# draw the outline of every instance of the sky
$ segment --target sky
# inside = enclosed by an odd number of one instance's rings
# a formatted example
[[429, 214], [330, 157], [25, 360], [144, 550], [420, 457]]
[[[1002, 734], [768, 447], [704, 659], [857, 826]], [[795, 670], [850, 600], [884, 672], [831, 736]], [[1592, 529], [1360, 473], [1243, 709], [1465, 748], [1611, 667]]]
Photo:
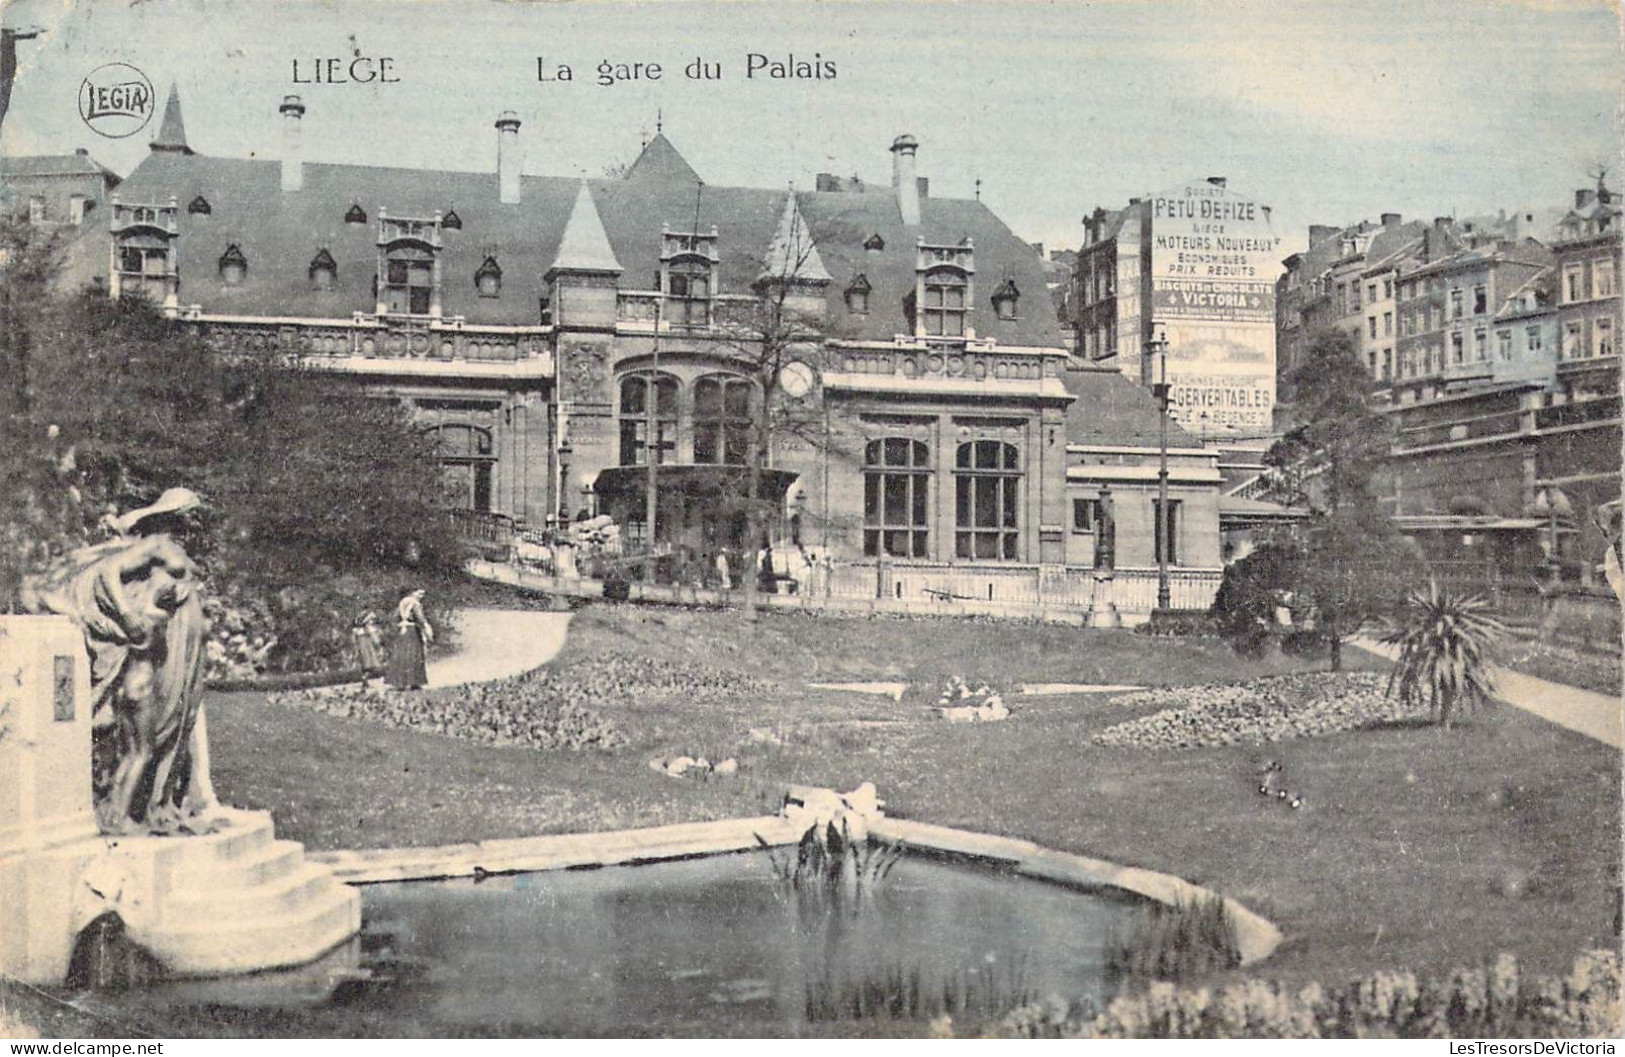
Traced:
[[[1619, 173], [1622, 69], [1619, 12], [1589, 0], [1344, 0], [1334, 3], [1167, 0], [888, 3], [697, 0], [529, 3], [494, 0], [10, 0], [3, 24], [43, 27], [44, 35], [18, 43], [19, 73], [0, 139], [4, 155], [66, 153], [79, 146], [120, 174], [137, 165], [159, 120], [129, 139], [103, 139], [79, 120], [78, 85], [100, 63], [127, 62], [144, 72], [162, 96], [178, 85], [191, 147], [205, 155], [278, 156], [280, 99], [297, 92], [308, 107], [302, 132], [307, 160], [495, 171], [497, 114], [511, 108], [521, 117], [524, 172], [592, 176], [631, 161], [657, 124], [709, 184], [809, 188], [821, 170], [889, 182], [892, 139], [905, 132], [919, 139], [918, 169], [940, 197], [980, 197], [1023, 238], [1057, 248], [1078, 246], [1086, 213], [1194, 179], [1222, 174], [1231, 188], [1271, 206], [1284, 254], [1303, 248], [1309, 223], [1343, 224], [1389, 212], [1424, 218], [1565, 206], [1599, 162]], [[398, 84], [294, 84], [294, 60], [307, 80], [317, 58], [391, 57]], [[745, 76], [750, 52], [774, 62], [833, 62], [835, 77], [789, 80]], [[661, 80], [595, 84], [602, 61], [661, 64]], [[721, 80], [688, 80], [682, 69], [696, 58], [723, 65]], [[574, 81], [538, 82], [537, 62], [570, 65]]]

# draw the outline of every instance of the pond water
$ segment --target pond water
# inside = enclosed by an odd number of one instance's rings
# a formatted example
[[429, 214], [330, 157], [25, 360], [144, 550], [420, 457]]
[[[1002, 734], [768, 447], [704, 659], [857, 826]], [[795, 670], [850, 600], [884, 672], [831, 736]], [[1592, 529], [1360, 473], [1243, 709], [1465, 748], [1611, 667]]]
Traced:
[[[390, 984], [322, 998], [317, 1022], [325, 1034], [371, 1034], [392, 1021], [399, 1033], [554, 1035], [802, 1034], [813, 1024], [846, 1018], [859, 992], [873, 994], [876, 985], [919, 993], [914, 1010], [927, 1016], [941, 1011], [945, 992], [974, 1012], [1019, 995], [1106, 998], [1102, 954], [1138, 907], [1134, 901], [1029, 880], [986, 867], [915, 856], [903, 857], [869, 900], [840, 907], [788, 895], [766, 853], [746, 853], [648, 865], [364, 887], [364, 961], [386, 966]], [[276, 1006], [279, 977], [286, 976], [287, 995], [308, 994], [310, 973], [262, 974], [251, 982], [185, 983], [147, 991], [139, 1003], [149, 1012], [171, 1003]]]

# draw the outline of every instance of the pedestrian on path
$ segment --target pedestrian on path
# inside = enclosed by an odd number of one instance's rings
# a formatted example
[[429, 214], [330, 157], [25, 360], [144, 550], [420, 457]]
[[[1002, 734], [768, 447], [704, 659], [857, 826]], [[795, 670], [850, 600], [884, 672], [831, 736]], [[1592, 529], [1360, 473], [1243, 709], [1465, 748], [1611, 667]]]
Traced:
[[352, 638], [362, 675], [362, 681], [367, 682], [383, 676], [386, 665], [384, 647], [376, 613], [370, 610], [361, 614], [352, 628]]
[[726, 553], [719, 549], [716, 555], [715, 564], [720, 589], [726, 591], [732, 588], [729, 563]]
[[386, 676], [389, 685], [397, 689], [416, 689], [427, 685], [426, 661], [426, 648], [433, 640], [433, 629], [426, 617], [422, 604], [424, 589], [416, 589], [403, 597], [397, 607], [397, 636], [394, 642]]

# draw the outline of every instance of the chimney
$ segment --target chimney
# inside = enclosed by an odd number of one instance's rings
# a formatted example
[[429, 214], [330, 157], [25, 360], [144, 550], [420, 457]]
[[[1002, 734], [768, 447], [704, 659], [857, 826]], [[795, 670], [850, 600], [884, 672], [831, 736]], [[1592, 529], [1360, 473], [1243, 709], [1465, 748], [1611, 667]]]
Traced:
[[1210, 176], [1206, 178], [1206, 182], [1213, 186], [1222, 189], [1226, 188], [1227, 182], [1227, 178], [1223, 176]]
[[1402, 215], [1399, 213], [1381, 213], [1381, 223], [1384, 229], [1391, 229], [1399, 227], [1402, 222]]
[[521, 199], [520, 188], [520, 163], [518, 133], [521, 123], [516, 114], [510, 110], [505, 110], [499, 116], [494, 126], [499, 132], [498, 151], [499, 199], [502, 204], [519, 204]]
[[819, 192], [838, 192], [842, 191], [840, 179], [831, 173], [818, 173], [815, 177], [815, 190]]
[[1586, 208], [1591, 202], [1594, 193], [1593, 189], [1583, 188], [1575, 191], [1574, 198], [1574, 209], [1578, 210]]
[[300, 137], [302, 118], [306, 108], [298, 95], [286, 95], [278, 109], [282, 116], [283, 134], [281, 172], [281, 187], [284, 192], [301, 190], [303, 185], [303, 164]]
[[903, 224], [907, 226], [918, 226], [920, 222], [920, 189], [916, 171], [916, 154], [919, 144], [913, 136], [905, 134], [897, 137], [890, 149], [893, 155], [893, 184]]
[[1447, 232], [1451, 226], [1453, 218], [1448, 216], [1441, 216], [1433, 218], [1433, 228], [1438, 231], [1443, 232]]
[[1308, 230], [1309, 245], [1313, 246], [1337, 234], [1340, 229], [1334, 226], [1311, 224]]

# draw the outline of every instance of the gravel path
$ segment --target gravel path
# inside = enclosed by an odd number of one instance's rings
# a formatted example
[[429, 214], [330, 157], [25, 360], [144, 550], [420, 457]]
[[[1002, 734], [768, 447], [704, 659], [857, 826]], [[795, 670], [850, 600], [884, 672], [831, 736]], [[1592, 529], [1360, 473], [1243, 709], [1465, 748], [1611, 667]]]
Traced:
[[465, 609], [458, 612], [461, 648], [454, 654], [436, 658], [432, 646], [427, 671], [430, 688], [494, 680], [531, 670], [550, 661], [563, 646], [570, 614], [498, 609]]
[[[1537, 678], [1503, 668], [1494, 668], [1495, 697], [1546, 720], [1616, 748], [1625, 744], [1625, 732], [1622, 728], [1622, 704], [1619, 698]], [[1398, 649], [1361, 636], [1351, 640], [1358, 647], [1392, 660], [1398, 656]]]

